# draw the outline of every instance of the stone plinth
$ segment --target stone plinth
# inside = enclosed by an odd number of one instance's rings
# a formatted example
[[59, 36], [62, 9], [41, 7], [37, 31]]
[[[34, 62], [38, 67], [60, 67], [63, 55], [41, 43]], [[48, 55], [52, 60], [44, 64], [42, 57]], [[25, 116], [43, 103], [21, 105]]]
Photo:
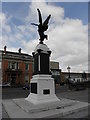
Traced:
[[52, 76], [50, 75], [34, 75], [31, 81], [31, 91], [30, 95], [25, 99], [34, 104], [40, 104], [44, 103], [53, 102], [59, 101], [61, 100], [57, 98], [55, 94], [54, 79], [50, 77]]
[[34, 71], [33, 75], [42, 74], [51, 74], [50, 71], [50, 64], [49, 66], [50, 60], [49, 59], [51, 52], [47, 46], [46, 44], [38, 44], [35, 49], [33, 53], [31, 54], [33, 54], [34, 62]]
[[60, 101], [55, 94], [55, 85], [54, 80], [51, 76], [50, 67], [49, 63], [50, 65], [50, 56], [51, 52], [47, 46], [46, 44], [38, 44], [35, 49], [33, 53], [34, 61], [34, 71], [33, 76], [31, 80], [31, 86], [30, 95], [24, 100], [26, 100], [32, 103], [37, 105], [38, 104], [42, 104], [47, 103], [56, 102]]

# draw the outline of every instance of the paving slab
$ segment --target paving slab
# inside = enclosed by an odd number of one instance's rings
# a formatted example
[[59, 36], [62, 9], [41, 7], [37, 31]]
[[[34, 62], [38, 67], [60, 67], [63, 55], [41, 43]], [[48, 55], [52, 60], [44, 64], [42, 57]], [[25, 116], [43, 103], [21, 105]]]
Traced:
[[[28, 112], [26, 112], [13, 102], [13, 100], [3, 100], [3, 105], [10, 119], [11, 118], [32, 118], [32, 115], [27, 113]], [[34, 117], [34, 116], [33, 115], [33, 117]]]
[[90, 105], [86, 102], [82, 102], [74, 100], [66, 99], [62, 98], [61, 97], [60, 102], [57, 103], [53, 102], [55, 103], [43, 104], [39, 105], [35, 105], [29, 102], [23, 98], [19, 99], [3, 100], [3, 105], [10, 118], [53, 118], [57, 116], [61, 117], [63, 116], [67, 116], [67, 115], [81, 111], [85, 109], [88, 109], [88, 105]]
[[2, 106], [2, 118], [8, 118], [9, 120], [9, 117], [3, 105]]

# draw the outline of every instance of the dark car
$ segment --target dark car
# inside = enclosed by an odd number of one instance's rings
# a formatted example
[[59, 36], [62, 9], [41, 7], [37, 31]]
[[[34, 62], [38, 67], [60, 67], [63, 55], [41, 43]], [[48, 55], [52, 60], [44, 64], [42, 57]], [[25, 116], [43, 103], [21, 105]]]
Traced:
[[70, 78], [68, 83], [69, 87], [69, 89], [73, 90], [71, 89], [80, 90], [87, 88], [85, 86], [85, 80], [82, 78]]
[[24, 85], [23, 88], [23, 90], [30, 90], [30, 85]]

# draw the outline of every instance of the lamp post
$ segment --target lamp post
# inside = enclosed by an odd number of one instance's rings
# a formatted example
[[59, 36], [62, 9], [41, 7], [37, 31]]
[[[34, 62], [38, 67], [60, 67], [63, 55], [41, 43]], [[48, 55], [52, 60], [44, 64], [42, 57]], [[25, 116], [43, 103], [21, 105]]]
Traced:
[[71, 69], [68, 65], [67, 69], [68, 71], [68, 77], [70, 80], [70, 69]]

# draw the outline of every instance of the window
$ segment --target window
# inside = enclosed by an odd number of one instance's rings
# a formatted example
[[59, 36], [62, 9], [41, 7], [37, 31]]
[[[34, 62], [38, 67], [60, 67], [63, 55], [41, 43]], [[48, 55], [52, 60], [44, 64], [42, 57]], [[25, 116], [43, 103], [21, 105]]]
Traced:
[[8, 68], [10, 69], [10, 61], [8, 64]]
[[29, 64], [27, 62], [25, 65], [25, 69], [28, 70], [29, 70]]
[[19, 69], [19, 63], [16, 63], [16, 68]]
[[12, 69], [12, 62], [9, 62], [8, 64], [8, 68], [11, 69]]
[[14, 63], [16, 62], [12, 63], [12, 69], [16, 69], [16, 64]]
[[60, 75], [60, 72], [59, 71], [55, 71], [55, 75]]
[[58, 71], [54, 71], [56, 70], [50, 72], [52, 72], [52, 75], [60, 75], [60, 72]]
[[19, 66], [17, 62], [9, 62], [8, 64], [8, 68], [11, 69], [19, 69]]

